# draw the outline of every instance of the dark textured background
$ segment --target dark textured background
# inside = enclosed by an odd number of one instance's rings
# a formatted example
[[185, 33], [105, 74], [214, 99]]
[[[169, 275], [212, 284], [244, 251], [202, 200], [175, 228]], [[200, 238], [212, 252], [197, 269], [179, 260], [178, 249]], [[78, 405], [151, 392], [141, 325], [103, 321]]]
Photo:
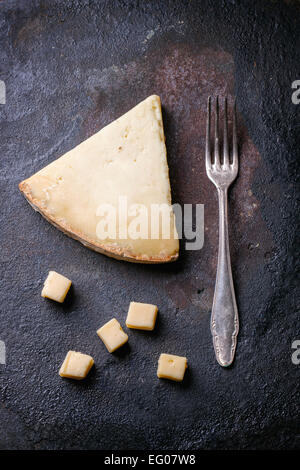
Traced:
[[[1, 308], [0, 338], [7, 344], [7, 365], [0, 365], [0, 448], [5, 449], [220, 449], [299, 448], [299, 367], [291, 363], [292, 341], [300, 339], [299, 320], [296, 309], [296, 183], [299, 152], [299, 108], [291, 102], [291, 83], [299, 77], [299, 3], [291, 1], [63, 1], [22, 1], [0, 2], [0, 77], [7, 86], [7, 105], [0, 105], [1, 205]], [[205, 203], [205, 247], [199, 252], [182, 252], [179, 262], [168, 266], [141, 266], [116, 261], [95, 253], [63, 235], [34, 212], [18, 191], [18, 183], [68, 150], [154, 92], [162, 98], [172, 190], [174, 203]], [[236, 360], [232, 368], [223, 370], [215, 361], [209, 326], [216, 268], [217, 232], [217, 200], [215, 191], [205, 174], [203, 161], [205, 104], [208, 93], [238, 97], [241, 173], [230, 194], [232, 262], [241, 324]], [[124, 324], [130, 299], [158, 304], [160, 311], [156, 330], [152, 333], [130, 331], [129, 346], [110, 356], [94, 331], [114, 315]], [[69, 348], [92, 354], [97, 364], [86, 381], [79, 383], [61, 379], [57, 372]], [[156, 379], [156, 366], [160, 351], [187, 355], [190, 367], [182, 385]], [[63, 306], [39, 297], [48, 269], [54, 269], [72, 279], [74, 288]]]

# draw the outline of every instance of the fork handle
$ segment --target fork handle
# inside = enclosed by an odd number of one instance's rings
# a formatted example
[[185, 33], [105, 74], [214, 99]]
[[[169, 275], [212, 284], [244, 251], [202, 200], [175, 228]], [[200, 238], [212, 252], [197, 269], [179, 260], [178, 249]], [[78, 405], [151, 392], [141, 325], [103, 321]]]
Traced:
[[227, 204], [227, 188], [222, 187], [218, 188], [219, 210], [219, 242], [218, 261], [216, 281], [212, 311], [211, 318], [211, 329], [216, 357], [219, 364], [224, 367], [228, 366], [233, 362], [236, 346], [237, 338], [239, 327], [238, 314], [232, 276], [229, 246]]

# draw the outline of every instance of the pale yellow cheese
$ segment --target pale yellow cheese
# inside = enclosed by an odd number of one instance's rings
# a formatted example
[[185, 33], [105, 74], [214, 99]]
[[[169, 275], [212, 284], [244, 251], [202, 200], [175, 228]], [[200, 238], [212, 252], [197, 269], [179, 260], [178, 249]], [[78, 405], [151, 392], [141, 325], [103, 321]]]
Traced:
[[157, 376], [160, 378], [164, 378], [176, 381], [182, 381], [187, 367], [187, 361], [186, 357], [184, 357], [168, 354], [162, 353], [159, 358], [158, 365]]
[[[20, 189], [33, 207], [64, 233], [80, 241], [87, 247], [116, 258], [134, 262], [157, 263], [177, 260], [179, 247], [178, 236], [174, 224], [175, 218], [171, 205], [171, 196], [160, 100], [158, 96], [152, 95], [125, 114], [20, 184]], [[129, 229], [133, 218], [132, 213], [126, 222], [123, 221], [120, 198], [125, 198], [129, 207], [144, 207], [148, 210], [149, 234], [148, 239], [130, 237]], [[151, 204], [165, 204], [170, 213], [171, 225], [170, 236], [164, 239], [163, 225], [161, 221], [156, 234], [151, 235], [150, 226]], [[102, 216], [99, 212], [99, 208], [108, 203], [116, 209], [116, 233], [104, 239], [99, 238], [99, 224]]]
[[97, 330], [97, 334], [104, 343], [107, 349], [111, 353], [117, 349], [125, 344], [128, 340], [128, 336], [123, 330], [119, 322], [114, 318]]
[[72, 283], [69, 279], [62, 275], [54, 271], [49, 271], [48, 277], [46, 279], [42, 291], [41, 296], [47, 298], [51, 299], [60, 303], [64, 302], [66, 296], [70, 288]]
[[132, 302], [130, 304], [128, 313], [126, 321], [126, 325], [128, 328], [146, 330], [153, 330], [155, 325], [158, 310], [157, 306], [151, 304]]
[[84, 379], [87, 375], [94, 363], [94, 361], [92, 357], [86, 354], [80, 352], [70, 351], [67, 354], [65, 359], [60, 369], [59, 374], [60, 376], [73, 379], [80, 380]]

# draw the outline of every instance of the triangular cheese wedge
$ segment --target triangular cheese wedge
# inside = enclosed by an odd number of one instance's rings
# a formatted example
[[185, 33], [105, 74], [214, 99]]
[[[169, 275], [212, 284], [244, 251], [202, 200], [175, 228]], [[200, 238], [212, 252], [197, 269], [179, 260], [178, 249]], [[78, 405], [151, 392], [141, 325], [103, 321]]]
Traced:
[[[177, 260], [179, 247], [177, 232], [174, 226], [174, 214], [171, 207], [171, 196], [160, 100], [159, 96], [150, 96], [124, 115], [101, 130], [64, 155], [21, 183], [19, 187], [31, 205], [49, 221], [66, 234], [94, 250], [115, 258], [144, 263], [162, 263]], [[149, 234], [150, 239], [140, 238], [124, 235], [133, 219], [129, 217], [124, 227], [124, 219], [120, 219], [120, 199], [127, 202], [127, 207], [137, 204], [147, 208], [150, 215], [152, 204], [165, 204], [169, 209], [171, 220], [171, 229], [169, 238], [163, 234], [161, 225], [155, 240]], [[107, 204], [115, 208], [117, 224], [116, 232], [105, 239], [98, 236], [101, 210]]]

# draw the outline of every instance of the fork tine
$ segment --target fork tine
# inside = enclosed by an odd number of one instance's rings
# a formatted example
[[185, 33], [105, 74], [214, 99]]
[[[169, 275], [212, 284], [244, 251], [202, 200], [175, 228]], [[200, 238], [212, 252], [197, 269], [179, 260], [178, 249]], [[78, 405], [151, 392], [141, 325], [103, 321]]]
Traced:
[[233, 113], [233, 166], [237, 168], [238, 166], [238, 154], [237, 135], [236, 114], [236, 103], [234, 100]]
[[229, 154], [228, 135], [228, 130], [227, 111], [227, 97], [225, 97], [224, 100], [224, 131], [223, 150], [223, 163], [226, 168], [229, 164]]
[[207, 113], [206, 132], [206, 153], [205, 151], [206, 159], [206, 168], [207, 170], [211, 168], [211, 156], [210, 137], [210, 124], [211, 104], [211, 98], [209, 95], [207, 102]]
[[214, 152], [214, 164], [217, 169], [221, 168], [220, 167], [220, 161], [219, 142], [219, 104], [218, 95], [217, 95], [215, 103], [215, 133]]

